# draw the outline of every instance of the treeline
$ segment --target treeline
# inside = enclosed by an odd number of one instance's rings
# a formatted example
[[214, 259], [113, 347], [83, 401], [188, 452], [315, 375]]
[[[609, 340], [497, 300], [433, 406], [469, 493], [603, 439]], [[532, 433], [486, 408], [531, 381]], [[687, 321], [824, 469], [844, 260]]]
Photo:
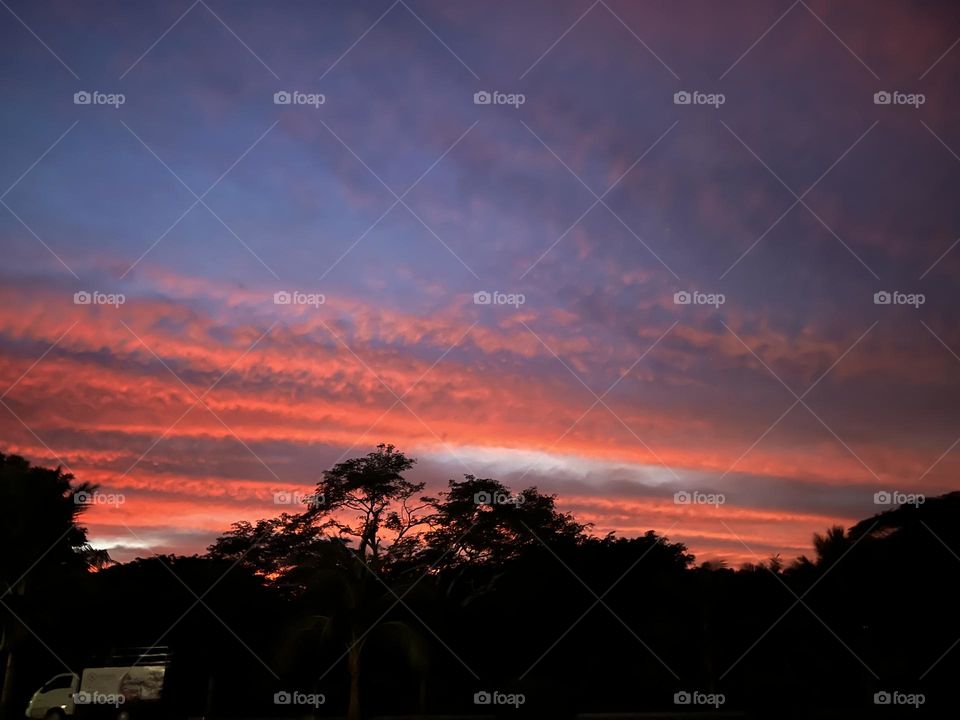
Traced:
[[[715, 564], [697, 566], [684, 545], [652, 532], [636, 538], [598, 537], [535, 487], [514, 491], [495, 480], [466, 476], [433, 498], [408, 477], [414, 461], [388, 444], [326, 470], [299, 512], [232, 526], [200, 557], [155, 556], [117, 565], [89, 547], [74, 495], [95, 490], [59, 470], [32, 467], [20, 457], [0, 455], [0, 566], [5, 716], [21, 718], [27, 697], [49, 677], [121, 647], [167, 645], [199, 690], [207, 716], [347, 716], [448, 713], [562, 718], [585, 712], [696, 711], [740, 711], [752, 717], [878, 717], [950, 712], [960, 705], [953, 683], [960, 665], [958, 602], [960, 598], [960, 492], [891, 510], [846, 529], [836, 527], [814, 537], [814, 556], [783, 564], [779, 558], [734, 570]], [[282, 704], [321, 696], [319, 708]]]

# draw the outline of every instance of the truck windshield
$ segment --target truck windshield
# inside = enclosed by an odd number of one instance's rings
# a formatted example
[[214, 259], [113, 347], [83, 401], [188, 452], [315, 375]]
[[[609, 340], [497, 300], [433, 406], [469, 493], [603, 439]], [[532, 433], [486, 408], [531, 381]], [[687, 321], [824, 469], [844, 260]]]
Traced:
[[70, 675], [61, 675], [51, 679], [42, 687], [41, 692], [47, 692], [53, 690], [71, 688], [73, 677]]

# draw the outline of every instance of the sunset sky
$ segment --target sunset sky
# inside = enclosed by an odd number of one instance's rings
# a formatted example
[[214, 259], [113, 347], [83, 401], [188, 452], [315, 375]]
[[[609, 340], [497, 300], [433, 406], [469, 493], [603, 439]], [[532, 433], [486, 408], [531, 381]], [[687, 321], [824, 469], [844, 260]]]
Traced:
[[[93, 507], [85, 517], [93, 542], [121, 560], [154, 552], [200, 552], [233, 521], [277, 515], [274, 492], [310, 488], [331, 464], [389, 441], [420, 461], [410, 475], [435, 490], [466, 473], [558, 493], [561, 506], [602, 533], [638, 534], [652, 528], [688, 545], [698, 560], [809, 553], [811, 533], [873, 515], [878, 490], [937, 494], [960, 488], [960, 327], [957, 310], [960, 269], [960, 121], [951, 102], [960, 83], [960, 7], [948, 2], [808, 2], [487, 1], [75, 3], [4, 0], [0, 9], [0, 239], [0, 450], [66, 468], [126, 502]], [[723, 494], [721, 507], [675, 504], [677, 491]], [[120, 306], [74, 303], [77, 292], [124, 295]], [[524, 95], [522, 105], [474, 103], [480, 91]], [[123, 104], [75, 104], [77, 92], [123, 94]], [[277, 292], [322, 294], [323, 304], [276, 304]], [[676, 304], [677, 292], [722, 294], [723, 304]], [[674, 103], [682, 91], [723, 95], [721, 105]], [[523, 304], [476, 304], [481, 291], [523, 295]], [[322, 104], [275, 104], [283, 91], [324, 96]], [[914, 304], [875, 304], [875, 292], [921, 295]], [[886, 91], [923, 102], [876, 104], [874, 94]]]

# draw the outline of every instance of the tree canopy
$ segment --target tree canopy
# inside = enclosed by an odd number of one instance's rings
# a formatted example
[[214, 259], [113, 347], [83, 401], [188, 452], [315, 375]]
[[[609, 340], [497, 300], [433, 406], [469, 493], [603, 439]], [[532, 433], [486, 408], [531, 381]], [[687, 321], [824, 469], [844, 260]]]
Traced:
[[[765, 718], [789, 701], [791, 710], [861, 714], [890, 682], [928, 691], [930, 709], [945, 710], [960, 660], [949, 645], [960, 633], [953, 578], [960, 568], [960, 492], [888, 510], [846, 528], [838, 526], [813, 534], [811, 557], [765, 559], [734, 569], [719, 561], [698, 564], [686, 546], [652, 530], [634, 537], [599, 536], [537, 487], [513, 488], [496, 479], [466, 475], [429, 494], [424, 483], [412, 478], [416, 461], [389, 444], [336, 464], [321, 475], [302, 510], [234, 524], [197, 557], [155, 556], [107, 566], [79, 523], [86, 506], [76, 496], [97, 491], [61, 469], [35, 468], [22, 458], [0, 455], [1, 538], [10, 552], [0, 554], [5, 697], [9, 711], [55, 672], [83, 665], [113, 647], [170, 645], [197, 695], [192, 714], [274, 714], [273, 693], [295, 689], [327, 695], [324, 712], [353, 719], [382, 714], [479, 711], [471, 702], [479, 686], [527, 694], [533, 716], [568, 717], [575, 712], [671, 711], [673, 693], [689, 688], [723, 691], [740, 708]], [[909, 631], [891, 633], [891, 619], [925, 618]], [[102, 619], [77, 626], [76, 617]]]

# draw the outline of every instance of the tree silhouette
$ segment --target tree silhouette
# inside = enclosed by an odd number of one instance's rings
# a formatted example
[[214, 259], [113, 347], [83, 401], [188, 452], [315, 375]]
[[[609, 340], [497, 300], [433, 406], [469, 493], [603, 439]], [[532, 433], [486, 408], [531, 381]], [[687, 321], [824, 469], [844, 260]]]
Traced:
[[[339, 463], [323, 473], [323, 477], [317, 484], [316, 501], [306, 515], [309, 519], [321, 521], [322, 528], [334, 528], [340, 537], [357, 540], [357, 556], [376, 572], [384, 562], [384, 556], [388, 546], [394, 557], [404, 552], [412, 533], [428, 521], [421, 513], [429, 506], [425, 501], [418, 503], [415, 496], [424, 490], [425, 484], [408, 481], [401, 475], [415, 464], [414, 460], [397, 451], [393, 445], [380, 444], [375, 452]], [[390, 531], [392, 536], [385, 547], [384, 531]], [[343, 518], [343, 512], [356, 514], [352, 520]]]
[[515, 491], [496, 479], [464, 476], [433, 497], [423, 497], [424, 484], [406, 479], [414, 461], [388, 444], [367, 455], [337, 464], [322, 476], [315, 499], [302, 512], [235, 524], [200, 557], [155, 556], [88, 572], [103, 556], [91, 551], [77, 519], [84, 508], [74, 496], [94, 490], [60, 471], [32, 467], [24, 459], [0, 455], [0, 569], [6, 717], [23, 713], [10, 699], [15, 674], [20, 697], [50, 677], [52, 662], [19, 619], [75, 663], [100, 662], [119, 646], [168, 643], [174, 656], [172, 717], [283, 714], [271, 699], [278, 689], [299, 689], [327, 694], [326, 714], [349, 717], [417, 712], [473, 714], [484, 710], [471, 703], [478, 675], [486, 687], [525, 692], [528, 716], [564, 718], [587, 712], [674, 712], [672, 693], [687, 688], [723, 692], [745, 717], [874, 717], [873, 694], [886, 688], [923, 689], [933, 718], [955, 715], [953, 681], [960, 669], [960, 617], [956, 612], [956, 573], [960, 571], [960, 492], [892, 508], [847, 528], [836, 526], [814, 534], [811, 554], [786, 563], [777, 555], [735, 570], [718, 561], [698, 564], [684, 545], [651, 531], [632, 537], [598, 536], [535, 486]]
[[361, 685], [367, 654], [365, 650], [371, 642], [379, 643], [381, 647], [393, 645], [403, 650], [408, 666], [417, 673], [423, 696], [426, 680], [427, 653], [421, 635], [408, 623], [398, 618], [390, 619], [395, 597], [391, 587], [364, 567], [356, 552], [339, 539], [332, 539], [322, 546], [316, 546], [311, 560], [287, 574], [286, 588], [295, 587], [291, 613], [278, 652], [278, 664], [281, 670], [301, 685], [312, 686], [332, 669], [330, 655], [334, 657], [333, 664], [345, 659], [349, 686], [347, 702], [348, 720], [358, 720], [361, 716]]
[[[363, 650], [375, 632], [385, 638], [403, 638], [412, 666], [419, 668], [425, 663], [425, 653], [414, 651], [423, 644], [413, 627], [397, 619], [385, 621], [384, 609], [395, 595], [388, 583], [391, 569], [403, 559], [408, 559], [418, 544], [417, 530], [430, 521], [424, 511], [430, 508], [429, 500], [416, 498], [426, 485], [409, 481], [402, 475], [416, 463], [390, 445], [380, 444], [374, 453], [344, 461], [325, 471], [305, 512], [251, 523], [237, 523], [210, 547], [210, 556], [240, 561], [291, 594], [298, 609], [289, 632], [315, 638], [320, 645], [344, 647], [350, 686], [347, 715], [350, 720], [361, 718], [360, 690]], [[288, 637], [280, 654], [282, 665], [295, 666], [295, 658], [304, 658], [303, 644]]]
[[587, 526], [576, 522], [572, 515], [556, 510], [556, 496], [542, 494], [535, 486], [515, 494], [500, 481], [465, 475], [463, 480], [450, 480], [446, 491], [432, 502], [436, 514], [431, 518], [432, 529], [424, 536], [427, 558], [442, 557], [443, 567], [488, 563], [496, 566], [518, 556], [526, 547], [543, 543], [575, 543], [584, 539]]
[[850, 545], [849, 541], [842, 526], [831, 526], [824, 534], [814, 533], [813, 538], [813, 544], [818, 564], [832, 565], [842, 557]]
[[86, 530], [77, 523], [88, 506], [83, 500], [97, 490], [90, 483], [73, 483], [74, 477], [60, 468], [50, 469], [33, 466], [21, 456], [0, 454], [0, 548], [7, 549], [0, 556], [0, 648], [6, 655], [0, 708], [9, 709], [16, 681], [16, 658], [19, 650], [31, 637], [23, 622], [31, 625], [31, 616], [43, 616], [51, 588], [63, 591], [81, 573], [90, 567], [102, 567], [110, 560], [105, 552], [92, 549], [87, 540]]

